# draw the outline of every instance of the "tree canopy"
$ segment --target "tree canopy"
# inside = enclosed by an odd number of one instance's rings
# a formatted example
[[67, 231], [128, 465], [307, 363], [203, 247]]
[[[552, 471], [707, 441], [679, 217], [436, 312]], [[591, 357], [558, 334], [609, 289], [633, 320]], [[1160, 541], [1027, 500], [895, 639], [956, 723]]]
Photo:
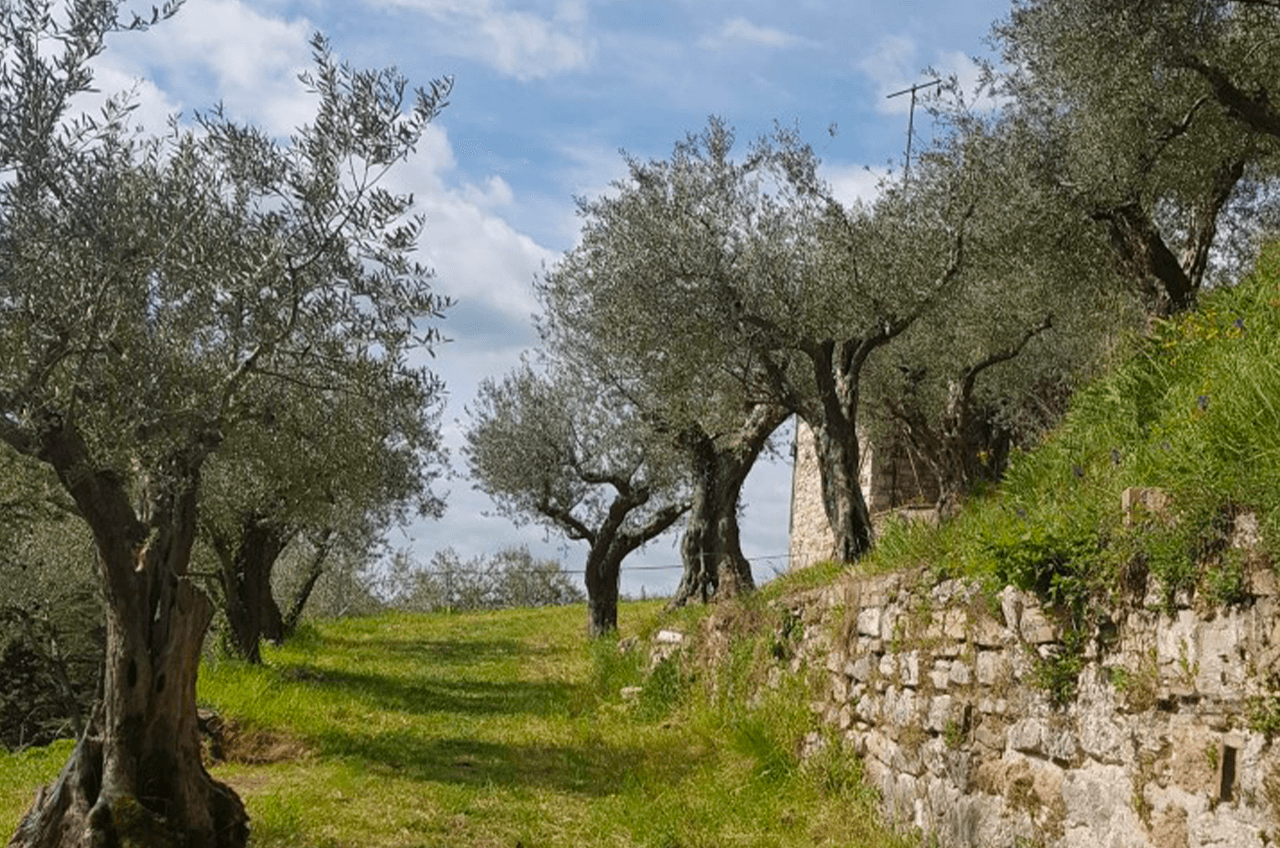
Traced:
[[17, 845], [67, 844], [59, 833], [82, 833], [92, 843], [119, 838], [118, 810], [138, 808], [159, 832], [183, 833], [183, 844], [238, 845], [245, 840], [245, 814], [236, 796], [202, 769], [194, 713], [196, 663], [211, 604], [189, 574], [206, 461], [240, 432], [262, 426], [276, 384], [354, 394], [376, 374], [427, 384], [433, 378], [408, 355], [437, 339], [433, 322], [445, 305], [430, 287], [430, 272], [412, 259], [422, 221], [408, 216], [411, 200], [380, 187], [382, 175], [411, 153], [423, 130], [445, 104], [450, 84], [442, 80], [414, 93], [395, 71], [362, 72], [337, 63], [323, 37], [313, 40], [315, 67], [303, 80], [319, 101], [315, 119], [284, 144], [215, 110], [158, 138], [130, 131], [125, 101], [113, 99], [98, 117], [72, 115], [70, 99], [92, 85], [87, 61], [103, 49], [105, 36], [121, 27], [118, 3], [73, 0], [62, 15], [40, 1], [5, 7], [0, 18], [0, 166], [6, 178], [0, 184], [0, 442], [51, 467], [94, 536], [107, 612], [104, 696], [55, 791], [41, 795], [19, 829]]
[[1280, 57], [1268, 33], [1275, 31], [1277, 10], [1268, 3], [1183, 0], [1063, 3], [1057, 0], [1021, 0], [993, 30], [1008, 68], [999, 75], [996, 89], [1008, 98], [1006, 107], [1038, 125], [1042, 138], [1051, 138], [1056, 156], [1045, 162], [1062, 186], [1072, 189], [1083, 210], [1107, 231], [1120, 266], [1147, 298], [1152, 311], [1160, 315], [1188, 308], [1215, 267], [1236, 271], [1257, 246], [1255, 238], [1269, 212], [1259, 189], [1276, 175], [1276, 136], [1267, 129], [1267, 98]]

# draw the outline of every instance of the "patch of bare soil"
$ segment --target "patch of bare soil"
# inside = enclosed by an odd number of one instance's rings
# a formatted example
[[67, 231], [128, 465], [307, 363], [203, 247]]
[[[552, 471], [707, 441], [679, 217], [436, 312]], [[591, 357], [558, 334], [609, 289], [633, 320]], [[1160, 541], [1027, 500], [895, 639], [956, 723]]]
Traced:
[[299, 760], [310, 756], [313, 752], [303, 740], [284, 732], [247, 726], [208, 710], [199, 710], [199, 722], [205, 761], [210, 764], [231, 763], [251, 765], [261, 765]]

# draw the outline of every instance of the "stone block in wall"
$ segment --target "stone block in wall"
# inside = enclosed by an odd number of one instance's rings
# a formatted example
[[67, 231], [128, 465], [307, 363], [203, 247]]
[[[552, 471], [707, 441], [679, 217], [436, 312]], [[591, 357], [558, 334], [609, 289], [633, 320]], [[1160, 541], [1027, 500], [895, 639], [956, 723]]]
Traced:
[[863, 683], [871, 679], [876, 666], [872, 664], [876, 661], [872, 655], [865, 653], [845, 663], [844, 673], [853, 680]]
[[1028, 605], [1023, 608], [1019, 624], [1019, 633], [1022, 639], [1029, 644], [1038, 645], [1050, 643], [1058, 641], [1060, 637], [1059, 628], [1048, 618], [1040, 607]]
[[846, 703], [841, 706], [839, 711], [836, 724], [840, 730], [847, 730], [852, 726], [854, 719], [853, 707], [850, 704]]
[[1056, 762], [1065, 763], [1071, 763], [1077, 759], [1080, 748], [1075, 733], [1067, 726], [1057, 726], [1053, 724], [1045, 724], [1043, 731], [1043, 747], [1045, 755]]
[[[1270, 783], [1274, 787], [1274, 755], [1273, 742], [1260, 732], [1248, 732], [1243, 738], [1223, 739], [1224, 743], [1237, 742], [1237, 775], [1242, 793], [1250, 793], [1256, 797], [1264, 797]], [[1280, 810], [1273, 810], [1273, 815], [1280, 815]]]
[[899, 660], [900, 678], [903, 684], [912, 687], [918, 687], [920, 680], [920, 655], [918, 651], [911, 651], [902, 655]]
[[859, 610], [857, 617], [857, 633], [862, 636], [873, 637], [880, 637], [880, 624], [882, 611], [880, 607], [868, 607]]
[[1132, 760], [1134, 756], [1134, 747], [1130, 738], [1121, 725], [1112, 718], [1110, 704], [1099, 704], [1082, 710], [1077, 720], [1080, 745], [1085, 755], [1101, 763], [1118, 765]]
[[964, 642], [944, 638], [932, 645], [931, 652], [936, 656], [946, 658], [953, 658], [958, 656], [964, 652], [965, 646]]
[[987, 696], [979, 699], [977, 706], [980, 712], [986, 714], [1004, 716], [1008, 711], [1008, 703], [1006, 699]]
[[1012, 844], [1012, 839], [995, 841], [985, 838], [982, 827], [985, 818], [993, 818], [985, 815], [985, 803], [983, 799], [962, 795], [947, 806], [939, 808], [943, 812], [940, 830], [944, 845], [966, 846]]
[[1134, 837], [1147, 831], [1133, 806], [1134, 785], [1128, 772], [1121, 766], [1087, 762], [1081, 768], [1070, 770], [1062, 781], [1061, 796], [1064, 803], [1064, 827], [1068, 836], [1065, 845], [1078, 847], [1142, 845]]
[[861, 755], [864, 759], [877, 761], [886, 767], [892, 762], [897, 745], [884, 734], [876, 730], [872, 730], [862, 736]]
[[953, 698], [949, 695], [939, 695], [931, 699], [926, 713], [925, 726], [928, 730], [938, 733], [946, 733], [949, 724], [955, 721], [953, 713]]
[[1035, 652], [1023, 649], [1016, 649], [1008, 652], [1009, 665], [1014, 679], [1018, 681], [1034, 676], [1039, 658]]
[[902, 616], [892, 607], [883, 608], [880, 620], [880, 631], [878, 635], [879, 639], [886, 642], [891, 642], [899, 635], [896, 631], [899, 623], [899, 620]]
[[1200, 693], [1217, 696], [1236, 691], [1245, 683], [1248, 670], [1239, 649], [1245, 642], [1249, 629], [1248, 623], [1239, 613], [1225, 613], [1210, 621], [1201, 622], [1196, 629], [1198, 667], [1193, 667], [1196, 688]]
[[894, 601], [900, 593], [903, 577], [899, 572], [872, 576], [864, 579], [860, 586], [861, 593], [860, 604], [866, 606], [885, 607]]
[[961, 643], [966, 641], [968, 632], [968, 617], [967, 610], [960, 608], [950, 608], [945, 611], [943, 618], [943, 636], [949, 640]]
[[893, 679], [896, 677], [898, 669], [898, 655], [890, 653], [881, 656], [878, 662], [878, 670], [879, 674], [882, 678]]
[[1235, 549], [1252, 550], [1258, 548], [1261, 542], [1261, 533], [1257, 515], [1253, 512], [1244, 512], [1235, 516], [1231, 533], [1228, 541], [1230, 546]]
[[944, 691], [948, 689], [951, 663], [944, 659], [935, 660], [933, 667], [929, 673], [929, 680], [934, 689]]
[[968, 686], [972, 680], [972, 671], [968, 663], [961, 661], [956, 661], [951, 664], [948, 677], [948, 681], [951, 686]]
[[1188, 819], [1187, 810], [1181, 807], [1173, 806], [1167, 806], [1152, 814], [1150, 827], [1151, 839], [1156, 848], [1186, 848], [1190, 844], [1187, 825]]
[[[986, 718], [976, 725], [973, 734], [974, 742], [996, 752], [1003, 751], [1007, 744], [1007, 725], [998, 719]], [[984, 712], [988, 712], [982, 709], [981, 703], [979, 709]]]
[[1007, 643], [1011, 637], [1011, 633], [997, 621], [985, 614], [978, 614], [972, 622], [972, 633], [974, 642], [981, 648], [997, 648]]
[[885, 697], [885, 715], [888, 721], [899, 728], [905, 728], [915, 724], [919, 717], [919, 703], [915, 690], [907, 688], [899, 688], [893, 687], [888, 690]]
[[[905, 748], [900, 745], [895, 753], [893, 765], [901, 777], [908, 776], [919, 786], [919, 779], [925, 776], [927, 771], [919, 748], [913, 750]], [[918, 788], [915, 793], [916, 800], [915, 804], [916, 810], [920, 811], [923, 805]], [[917, 812], [916, 822], [922, 820]]]
[[1218, 764], [1215, 757], [1220, 751], [1221, 734], [1209, 732], [1202, 728], [1191, 726], [1176, 728], [1172, 735], [1171, 753], [1169, 763], [1169, 780], [1182, 790], [1193, 795], [1217, 795]]
[[1033, 754], [1044, 754], [1044, 727], [1043, 722], [1037, 718], [1023, 718], [1010, 726], [1007, 732], [1007, 744], [1010, 749], [1024, 753]]
[[864, 694], [857, 701], [854, 708], [854, 715], [857, 720], [871, 724], [876, 724], [882, 720], [881, 699], [870, 694]]
[[976, 667], [976, 676], [978, 684], [985, 687], [991, 687], [1006, 680], [1009, 675], [1009, 663], [1003, 651], [982, 651], [977, 654], [975, 663]]
[[1179, 688], [1186, 688], [1193, 684], [1198, 671], [1199, 652], [1196, 635], [1197, 617], [1193, 611], [1184, 608], [1171, 617], [1163, 617], [1156, 632], [1156, 657], [1163, 682], [1183, 684]]
[[1013, 586], [1006, 586], [998, 595], [1005, 626], [1014, 633], [1018, 632], [1024, 601], [1023, 594]]
[[1250, 591], [1254, 596], [1270, 597], [1280, 595], [1280, 579], [1271, 565], [1264, 563], [1255, 563], [1250, 568], [1248, 575]]
[[948, 604], [956, 597], [965, 593], [966, 585], [963, 581], [956, 579], [948, 579], [940, 582], [931, 589], [930, 597], [934, 605], [941, 606]]

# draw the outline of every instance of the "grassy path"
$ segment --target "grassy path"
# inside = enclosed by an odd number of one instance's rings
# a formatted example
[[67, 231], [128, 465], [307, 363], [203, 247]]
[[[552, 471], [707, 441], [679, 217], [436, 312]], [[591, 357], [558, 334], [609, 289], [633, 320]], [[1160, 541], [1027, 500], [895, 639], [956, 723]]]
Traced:
[[[693, 696], [677, 709], [641, 710], [621, 703], [615, 677], [600, 677], [617, 655], [611, 645], [593, 650], [584, 642], [582, 608], [461, 615], [387, 616], [327, 623], [267, 655], [265, 668], [220, 661], [203, 669], [199, 697], [234, 725], [225, 740], [231, 761], [210, 769], [242, 794], [253, 820], [254, 846], [432, 846], [604, 846], [662, 848], [903, 844], [877, 829], [867, 812], [867, 797], [845, 766], [815, 775], [800, 767], [771, 768], [767, 764], [788, 761], [797, 720], [806, 721], [803, 704], [782, 704], [780, 724], [746, 726]], [[56, 772], [68, 752], [63, 748], [0, 759], [0, 831], [10, 833], [35, 787]], [[622, 633], [634, 632], [658, 611], [654, 604], [631, 604], [622, 608]]]

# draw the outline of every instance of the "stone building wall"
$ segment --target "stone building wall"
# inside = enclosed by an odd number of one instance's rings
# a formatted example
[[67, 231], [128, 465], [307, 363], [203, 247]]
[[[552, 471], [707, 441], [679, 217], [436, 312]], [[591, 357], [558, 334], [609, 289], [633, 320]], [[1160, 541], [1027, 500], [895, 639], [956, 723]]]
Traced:
[[1083, 650], [1077, 693], [1063, 706], [1054, 704], [1044, 686], [1046, 669], [1067, 650], [1058, 623], [1032, 596], [1008, 586], [994, 598], [956, 580], [929, 585], [926, 572], [858, 578], [790, 600], [791, 615], [805, 624], [790, 670], [821, 669], [829, 684], [814, 708], [863, 759], [867, 777], [881, 792], [885, 813], [901, 826], [933, 834], [942, 848], [1259, 848], [1280, 843], [1280, 753], [1265, 731], [1280, 731], [1280, 704], [1271, 685], [1280, 685], [1280, 589], [1270, 569], [1251, 575], [1251, 597], [1228, 610], [1194, 607], [1189, 598], [1173, 612], [1159, 611], [1140, 603], [1099, 626]]
[[[811, 430], [805, 423], [797, 420], [793, 450], [793, 465], [789, 558], [791, 568], [802, 568], [833, 557], [834, 542], [822, 502], [819, 468]], [[898, 445], [876, 449], [864, 442], [860, 454], [860, 480], [862, 491], [874, 520], [905, 504], [932, 506], [937, 496], [936, 482]]]

